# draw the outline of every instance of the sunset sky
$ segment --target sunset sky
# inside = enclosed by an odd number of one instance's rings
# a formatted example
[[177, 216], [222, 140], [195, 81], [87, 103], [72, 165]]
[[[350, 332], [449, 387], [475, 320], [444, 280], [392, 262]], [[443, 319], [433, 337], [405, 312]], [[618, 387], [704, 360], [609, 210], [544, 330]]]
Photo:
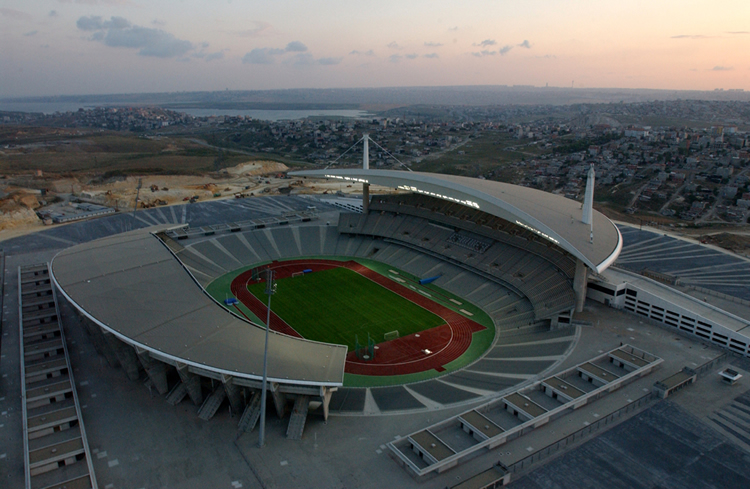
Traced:
[[0, 97], [197, 90], [467, 85], [514, 85], [688, 89], [741, 88], [750, 91], [750, 0], [693, 1], [689, 0], [514, 0], [382, 0], [376, 1], [303, 0], [0, 0]]

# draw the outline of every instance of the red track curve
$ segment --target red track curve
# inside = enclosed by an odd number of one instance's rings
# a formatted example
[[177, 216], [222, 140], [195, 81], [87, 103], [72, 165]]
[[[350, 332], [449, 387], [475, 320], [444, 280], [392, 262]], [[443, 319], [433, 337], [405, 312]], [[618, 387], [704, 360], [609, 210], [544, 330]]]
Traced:
[[[411, 374], [433, 369], [442, 372], [445, 365], [456, 359], [466, 352], [472, 342], [472, 333], [486, 329], [482, 325], [432, 300], [427, 297], [384, 276], [354, 261], [343, 262], [332, 260], [314, 259], [316, 260], [293, 260], [281, 262], [274, 262], [264, 268], [272, 268], [276, 273], [276, 279], [291, 277], [292, 273], [310, 269], [314, 272], [339, 267], [346, 267], [433, 313], [445, 320], [447, 324], [404, 337], [378, 344], [374, 360], [364, 361], [357, 358], [354, 352], [348, 352], [345, 372], [359, 375], [382, 376]], [[263, 319], [267, 314], [267, 306], [247, 290], [247, 284], [252, 278], [252, 271], [246, 271], [236, 277], [232, 282], [230, 288], [235, 297], [258, 317]], [[272, 310], [272, 329], [281, 333], [297, 337], [302, 337]]]

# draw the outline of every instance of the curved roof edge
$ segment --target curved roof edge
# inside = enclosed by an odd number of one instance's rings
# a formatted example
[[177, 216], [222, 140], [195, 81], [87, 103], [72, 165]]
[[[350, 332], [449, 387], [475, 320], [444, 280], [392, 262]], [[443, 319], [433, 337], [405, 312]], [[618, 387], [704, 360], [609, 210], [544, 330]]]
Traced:
[[371, 184], [418, 193], [450, 201], [486, 212], [519, 225], [562, 248], [581, 261], [590, 269], [601, 272], [614, 262], [622, 249], [622, 236], [613, 222], [597, 210], [593, 212], [592, 225], [581, 222], [581, 203], [561, 196], [525, 187], [499, 182], [467, 177], [430, 173], [389, 170], [332, 169], [328, 170], [309, 170], [290, 172], [291, 176], [334, 179], [355, 183]]
[[[205, 291], [194, 279], [182, 263], [154, 234], [154, 230], [160, 227], [154, 226], [96, 240], [59, 251], [50, 262], [50, 277], [57, 290], [83, 315], [95, 324], [129, 345], [142, 349], [159, 357], [219, 374], [256, 381], [262, 380], [262, 376], [257, 368], [239, 368], [241, 363], [234, 362], [233, 368], [227, 363], [226, 369], [204, 358], [198, 359], [189, 356], [200, 356], [193, 352], [188, 355], [182, 353], [175, 341], [175, 348], [154, 346], [145, 340], [141, 341], [139, 335], [128, 331], [122, 331], [90, 311], [76, 296], [81, 294], [79, 290], [66, 290], [69, 284], [74, 287], [84, 282], [94, 282], [99, 289], [105, 290], [110, 288], [110, 284], [97, 282], [103, 278], [116, 276], [122, 268], [122, 272], [131, 271], [148, 267], [150, 263], [167, 263], [180, 268], [180, 274], [185, 274], [183, 283], [193, 294], [199, 292], [202, 301], [209, 302], [212, 310], [216, 307], [217, 318], [231, 317], [220, 321], [224, 327], [226, 322], [245, 323], [251, 327], [243, 330], [257, 341], [243, 342], [249, 345], [243, 355], [244, 359], [255, 358], [254, 363], [262, 362], [263, 340], [265, 330], [239, 318], [219, 305], [213, 298], [209, 299]], [[270, 330], [271, 347], [269, 351], [269, 381], [289, 385], [324, 387], [342, 387], [346, 347], [290, 337]], [[107, 258], [118, 260], [129, 260], [129, 267], [122, 267], [117, 263], [112, 270], [105, 272], [98, 270], [75, 277], [71, 283], [70, 271], [71, 265], [79, 272], [86, 265], [69, 264], [64, 271], [65, 277], [58, 277], [56, 267], [59, 258], [70, 260], [70, 254], [79, 254], [85, 246], [90, 262], [98, 262], [97, 257], [91, 257], [91, 247], [108, 248], [117, 257], [118, 238], [136, 235], [147, 235], [154, 240], [152, 244], [159, 243], [156, 248], [135, 256], [125, 253], [115, 259], [111, 254]], [[309, 376], [312, 358], [303, 359], [298, 367], [288, 366], [284, 369], [286, 350], [295, 350], [294, 346], [299, 346], [304, 343], [303, 350], [310, 351], [310, 356], [327, 362], [327, 370], [333, 378], [325, 380], [326, 374]], [[153, 256], [159, 252], [169, 254], [169, 260], [153, 260]], [[216, 333], [212, 331], [199, 332], [206, 338], [215, 337]], [[127, 297], [144, 308], [148, 300], [135, 301], [133, 297]], [[237, 354], [234, 348], [222, 353], [226, 356], [232, 356]], [[301, 367], [305, 370], [305, 374], [300, 374], [295, 369]], [[139, 323], [131, 317], [126, 323]], [[184, 311], [173, 314], [179, 317]], [[281, 375], [273, 375], [277, 369]], [[149, 310], [154, 304], [147, 304]], [[194, 333], [186, 330], [185, 334]], [[132, 263], [134, 259], [141, 262]], [[171, 284], [160, 284], [165, 287]], [[242, 339], [250, 339], [244, 335]], [[163, 307], [162, 311], [170, 307]], [[118, 309], [117, 305], [112, 309]]]
[[[134, 340], [101, 322], [78, 304], [69, 296], [59, 284], [50, 269], [50, 276], [57, 290], [82, 314], [97, 325], [115, 336], [120, 340], [132, 346], [136, 346], [141, 349], [154, 354], [158, 357], [166, 358], [175, 362], [195, 367], [207, 371], [213, 372], [230, 377], [236, 377], [256, 381], [262, 381], [262, 376], [254, 375], [250, 375], [245, 373], [223, 369], [192, 361], [184, 358], [169, 354]], [[281, 384], [298, 385], [318, 387], [339, 387], [343, 386], [343, 382], [320, 382], [296, 380], [290, 382], [290, 379], [275, 378], [269, 375], [268, 381]]]
[[620, 255], [623, 245], [622, 235], [616, 225], [615, 225], [618, 235], [618, 243], [616, 248], [609, 257], [602, 262], [596, 269], [596, 273], [601, 273], [612, 265]]

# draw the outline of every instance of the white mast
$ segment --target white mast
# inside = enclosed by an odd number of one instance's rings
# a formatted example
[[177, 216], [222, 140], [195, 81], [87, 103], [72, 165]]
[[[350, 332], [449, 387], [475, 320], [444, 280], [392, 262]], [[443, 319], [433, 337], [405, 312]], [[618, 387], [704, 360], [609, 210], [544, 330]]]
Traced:
[[[363, 147], [363, 170], [369, 170], [369, 134], [364, 132], [363, 139], [364, 144]], [[363, 182], [363, 212], [366, 214], [369, 210], [369, 184]]]
[[369, 167], [369, 135], [368, 133], [364, 133], [363, 138], [364, 143], [363, 152], [363, 169], [368, 171]]
[[582, 213], [582, 222], [590, 225], [590, 237], [592, 243], [593, 241], [593, 202], [595, 179], [594, 165], [591, 164], [588, 174]]

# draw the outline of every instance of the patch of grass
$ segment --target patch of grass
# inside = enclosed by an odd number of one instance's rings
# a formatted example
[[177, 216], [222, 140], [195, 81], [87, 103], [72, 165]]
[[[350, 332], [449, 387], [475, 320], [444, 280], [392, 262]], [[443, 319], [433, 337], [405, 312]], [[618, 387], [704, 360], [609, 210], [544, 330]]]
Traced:
[[[492, 172], [506, 181], [513, 181], [519, 176], [517, 169], [513, 168], [513, 163], [531, 159], [550, 152], [532, 144], [527, 140], [517, 140], [505, 131], [487, 131], [463, 144], [444, 153], [424, 157], [421, 162], [412, 165], [413, 169], [423, 171], [470, 176], [482, 175]], [[468, 137], [462, 134], [462, 138]]]
[[[312, 273], [301, 277], [281, 279], [277, 283], [277, 291], [272, 300], [272, 309], [287, 323], [304, 337], [311, 340], [345, 345], [352, 351], [355, 347], [355, 334], [361, 343], [366, 344], [368, 332], [377, 344], [382, 342], [384, 333], [397, 330], [404, 336], [445, 324], [443, 319], [356, 273], [346, 268], [336, 268]], [[248, 290], [260, 300], [266, 300], [264, 283], [249, 285]]]
[[[198, 174], [214, 171], [248, 161], [248, 156], [209, 148], [179, 137], [162, 137], [158, 139], [148, 139], [128, 133], [91, 133], [81, 136], [64, 132], [49, 134], [43, 139], [45, 145], [34, 145], [41, 132], [28, 129], [21, 134], [22, 140], [14, 141], [14, 145], [31, 144], [25, 147], [18, 146], [7, 150], [0, 160], [0, 172], [10, 174], [25, 173], [32, 169], [39, 169], [45, 173], [80, 173], [99, 176], [106, 175], [123, 176], [145, 174], [165, 174], [169, 175]], [[6, 139], [14, 136], [6, 131]], [[0, 141], [5, 133], [0, 132]]]

